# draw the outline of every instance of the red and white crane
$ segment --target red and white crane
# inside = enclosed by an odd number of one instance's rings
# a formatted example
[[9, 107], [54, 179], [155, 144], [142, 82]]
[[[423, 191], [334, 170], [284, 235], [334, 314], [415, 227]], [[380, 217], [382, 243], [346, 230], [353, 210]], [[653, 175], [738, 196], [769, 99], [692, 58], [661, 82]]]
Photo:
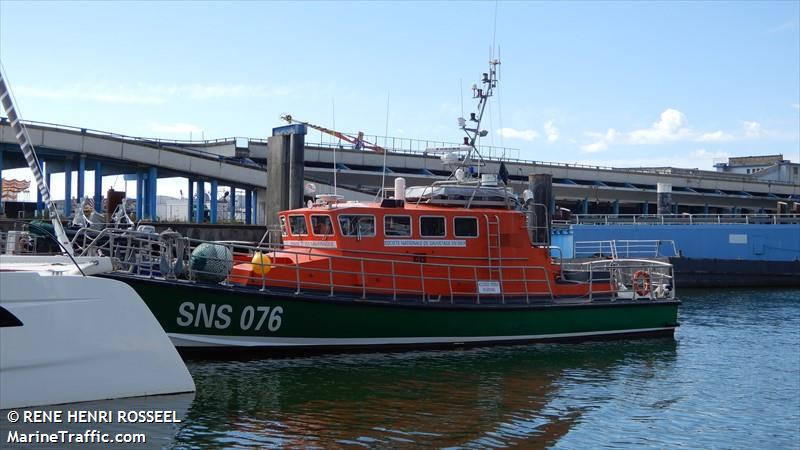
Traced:
[[386, 153], [386, 149], [377, 145], [364, 140], [364, 133], [360, 132], [354, 137], [340, 132], [317, 125], [306, 122], [296, 120], [289, 114], [281, 115], [281, 118], [290, 124], [295, 123], [300, 123], [305, 125], [310, 128], [320, 131], [352, 144], [355, 149], [368, 149], [380, 153]]

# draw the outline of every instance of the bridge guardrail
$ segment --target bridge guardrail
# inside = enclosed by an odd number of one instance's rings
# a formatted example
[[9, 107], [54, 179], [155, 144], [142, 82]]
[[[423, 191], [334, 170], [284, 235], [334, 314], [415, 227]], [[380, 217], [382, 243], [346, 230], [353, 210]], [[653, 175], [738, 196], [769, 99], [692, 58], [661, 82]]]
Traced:
[[571, 223], [575, 224], [596, 225], [627, 224], [676, 225], [711, 224], [800, 224], [800, 214], [679, 214], [657, 215], [615, 215], [593, 214], [579, 214], [573, 216]]

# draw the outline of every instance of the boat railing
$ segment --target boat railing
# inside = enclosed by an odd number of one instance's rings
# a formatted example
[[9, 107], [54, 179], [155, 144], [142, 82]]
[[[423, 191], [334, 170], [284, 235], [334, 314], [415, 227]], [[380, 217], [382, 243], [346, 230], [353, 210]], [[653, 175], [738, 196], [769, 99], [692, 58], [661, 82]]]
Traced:
[[31, 254], [35, 253], [38, 246], [38, 237], [26, 231], [16, 230], [12, 230], [7, 232], [0, 231], [0, 254]]
[[580, 214], [572, 216], [572, 224], [595, 225], [629, 224], [672, 225], [715, 224], [800, 224], [800, 214], [692, 214], [619, 215], [597, 214]]
[[[554, 283], [573, 283], [558, 278], [553, 266], [531, 266], [526, 258], [501, 258], [490, 264], [461, 261], [457, 264], [427, 260], [424, 256], [404, 255], [404, 259], [375, 255], [334, 255], [312, 247], [284, 247], [274, 244], [256, 245], [240, 242], [209, 242], [191, 239], [173, 233], [167, 238], [162, 234], [144, 231], [108, 229], [87, 236], [87, 244], [81, 249], [84, 255], [116, 257], [122, 272], [149, 278], [163, 278], [181, 282], [212, 281], [223, 284], [256, 286], [265, 291], [276, 288], [292, 289], [295, 294], [308, 293], [355, 296], [365, 300], [369, 294], [384, 296], [392, 301], [414, 300], [426, 303], [463, 303], [465, 298], [470, 302], [529, 303], [542, 300], [559, 301], [554, 289]], [[616, 296], [618, 282], [626, 277], [597, 265], [570, 267], [572, 271], [580, 270], [589, 274], [582, 279], [588, 288], [575, 296], [591, 301], [599, 295], [607, 299]], [[257, 252], [267, 256], [269, 263], [258, 270], [243, 273], [231, 270], [236, 263], [251, 263]], [[202, 243], [222, 247], [215, 255], [198, 256], [195, 251]], [[650, 272], [651, 262], [642, 260], [636, 267]], [[202, 264], [196, 264], [199, 257], [204, 260]], [[270, 276], [279, 272], [281, 277]]]
[[593, 300], [594, 292], [592, 288], [596, 281], [612, 282], [616, 298], [625, 299], [647, 299], [652, 300], [675, 299], [675, 286], [674, 267], [670, 263], [646, 259], [632, 259], [600, 259], [591, 261], [567, 263], [563, 265], [565, 270], [587, 271], [590, 282], [589, 300]]
[[564, 258], [563, 255], [563, 249], [559, 246], [549, 245], [548, 248], [550, 251], [550, 255], [554, 263], [561, 266]]
[[[549, 206], [544, 204], [529, 201], [525, 203], [525, 214], [526, 228], [528, 232], [532, 246], [549, 246], [551, 242], [550, 227], [550, 221]], [[541, 211], [543, 217], [540, 221], [537, 211]]]
[[575, 241], [573, 244], [573, 258], [609, 258], [615, 259], [622, 258], [652, 258], [678, 256], [677, 249], [673, 240], [599, 240], [595, 241]]

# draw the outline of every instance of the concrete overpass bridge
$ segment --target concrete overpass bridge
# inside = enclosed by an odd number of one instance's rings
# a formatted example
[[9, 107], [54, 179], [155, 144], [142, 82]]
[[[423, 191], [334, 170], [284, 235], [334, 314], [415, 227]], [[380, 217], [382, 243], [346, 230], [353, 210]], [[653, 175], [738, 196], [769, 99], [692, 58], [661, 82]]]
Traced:
[[[668, 183], [672, 185], [673, 208], [675, 213], [691, 212], [701, 214], [757, 212], [776, 211], [777, 202], [800, 202], [800, 183], [760, 181], [752, 176], [691, 169], [669, 168], [616, 168], [513, 159], [506, 157], [504, 161], [509, 173], [510, 183], [518, 193], [526, 188], [529, 174], [551, 174], [553, 178], [553, 192], [557, 203], [579, 213], [636, 214], [656, 213], [657, 183]], [[408, 185], [429, 183], [436, 178], [443, 179], [449, 176], [438, 156], [427, 154], [423, 151], [397, 150], [387, 156], [387, 179], [402, 176], [408, 180]], [[374, 189], [381, 185], [383, 155], [343, 149], [336, 152], [336, 166], [339, 171], [339, 180], [361, 189]], [[331, 149], [306, 145], [306, 174], [327, 182], [331, 182], [334, 164]], [[501, 158], [490, 155], [481, 171], [488, 173], [498, 173]]]
[[[233, 138], [198, 141], [184, 141], [138, 138], [100, 131], [36, 122], [26, 122], [34, 145], [46, 165], [46, 173], [65, 173], [65, 192], [67, 197], [74, 196], [70, 189], [72, 172], [77, 171], [77, 197], [82, 198], [86, 170], [95, 171], [95, 203], [100, 204], [99, 177], [124, 174], [137, 179], [137, 217], [156, 219], [157, 180], [161, 178], [182, 177], [188, 180], [187, 221], [203, 221], [204, 194], [191, 204], [194, 192], [204, 192], [205, 183], [210, 183], [210, 221], [218, 221], [216, 198], [219, 185], [245, 190], [245, 223], [262, 223], [267, 179], [266, 173], [267, 139]], [[673, 211], [705, 214], [774, 212], [778, 202], [800, 202], [800, 182], [765, 182], [748, 175], [675, 168], [616, 168], [521, 160], [517, 149], [480, 147], [487, 164], [481, 170], [486, 173], [497, 173], [500, 161], [504, 161], [510, 174], [510, 184], [519, 193], [525, 188], [530, 174], [552, 174], [555, 202], [578, 213], [639, 214], [655, 213], [656, 183], [672, 184]], [[348, 196], [368, 197], [377, 193], [382, 182], [384, 155], [330, 143], [311, 143], [308, 137], [305, 152], [305, 179], [318, 183], [318, 193], [331, 192], [335, 172], [340, 193], [347, 188]], [[457, 146], [452, 143], [368, 136], [367, 140], [381, 143], [390, 150], [386, 157], [386, 186], [392, 185], [392, 178], [402, 176], [408, 180], [408, 185], [425, 184], [451, 175], [437, 154], [430, 152], [432, 148]], [[26, 166], [7, 121], [0, 120], [0, 170]], [[231, 195], [228, 211], [235, 212], [235, 195]]]
[[[245, 221], [250, 224], [256, 215], [258, 193], [266, 188], [264, 167], [248, 159], [220, 156], [220, 150], [235, 155], [236, 139], [195, 142], [185, 142], [138, 138], [105, 132], [45, 123], [26, 122], [32, 143], [45, 167], [44, 172], [49, 186], [51, 173], [64, 173], [65, 181], [64, 186], [65, 198], [84, 198], [86, 171], [94, 171], [94, 198], [96, 206], [102, 204], [102, 177], [117, 175], [136, 177], [137, 187], [137, 218], [156, 219], [157, 179], [182, 177], [187, 179], [189, 221], [201, 221], [204, 208], [200, 202], [205, 196], [198, 196], [197, 205], [191, 205], [194, 192], [204, 192], [204, 183], [209, 182], [211, 189], [211, 221], [217, 222], [217, 186], [224, 186], [245, 191]], [[6, 119], [0, 119], [0, 170], [27, 167], [9, 123]], [[77, 172], [77, 192], [72, 192], [72, 173]], [[65, 216], [71, 216], [71, 202], [67, 201], [64, 206]], [[236, 195], [229, 195], [230, 202], [236, 202]], [[236, 208], [233, 204], [227, 209], [233, 214]], [[211, 146], [217, 153], [206, 151]], [[38, 210], [43, 211], [40, 203]]]

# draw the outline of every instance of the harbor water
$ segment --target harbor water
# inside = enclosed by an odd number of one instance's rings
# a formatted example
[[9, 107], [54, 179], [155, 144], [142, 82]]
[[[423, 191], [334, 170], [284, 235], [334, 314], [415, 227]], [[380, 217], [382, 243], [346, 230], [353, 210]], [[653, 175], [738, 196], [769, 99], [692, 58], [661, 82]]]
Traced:
[[171, 445], [175, 448], [235, 447], [246, 448], [298, 447], [323, 448], [501, 448], [508, 447], [531, 448], [800, 448], [800, 290], [752, 290], [706, 291], [682, 291], [681, 325], [674, 339], [635, 340], [571, 344], [546, 344], [443, 351], [332, 355], [249, 361], [190, 361], [189, 366], [197, 385], [196, 395]]
[[[173, 410], [182, 421], [177, 424], [92, 424], [88, 427], [111, 433], [138, 432], [147, 434], [147, 443], [135, 448], [215, 449], [222, 448], [524, 448], [588, 449], [595, 448], [800, 449], [800, 290], [739, 290], [717, 291], [681, 291], [680, 326], [674, 339], [628, 340], [571, 344], [539, 344], [468, 349], [361, 354], [346, 354], [231, 361], [187, 361], [198, 391], [193, 394], [136, 398], [55, 406], [62, 410]], [[10, 425], [2, 413], [0, 431], [4, 438], [10, 429], [31, 433], [48, 431], [39, 424]], [[54, 445], [14, 444], [8, 448], [60, 448]], [[79, 422], [73, 432], [82, 433], [88, 426]], [[134, 448], [124, 445], [96, 446], [90, 448]]]

